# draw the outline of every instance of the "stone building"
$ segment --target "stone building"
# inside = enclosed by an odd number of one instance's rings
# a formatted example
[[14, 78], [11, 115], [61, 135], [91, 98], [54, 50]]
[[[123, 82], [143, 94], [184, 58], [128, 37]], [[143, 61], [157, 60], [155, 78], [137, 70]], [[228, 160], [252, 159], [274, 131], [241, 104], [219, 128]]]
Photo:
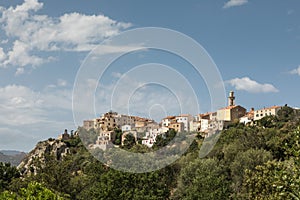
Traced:
[[238, 120], [246, 114], [246, 109], [243, 107], [239, 105], [235, 105], [235, 99], [234, 92], [232, 91], [230, 91], [228, 99], [228, 106], [224, 108], [219, 109], [217, 112], [217, 120], [220, 121], [225, 121], [225, 123], [231, 123], [235, 121], [236, 120]]

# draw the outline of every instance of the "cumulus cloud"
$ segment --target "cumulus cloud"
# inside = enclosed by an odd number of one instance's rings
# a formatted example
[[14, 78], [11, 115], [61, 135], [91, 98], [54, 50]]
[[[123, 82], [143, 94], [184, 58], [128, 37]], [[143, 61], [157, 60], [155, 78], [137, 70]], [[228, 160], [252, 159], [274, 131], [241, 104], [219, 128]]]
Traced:
[[4, 8], [0, 9], [1, 16], [0, 20], [1, 26], [6, 36], [12, 42], [13, 46], [5, 51], [3, 48], [0, 48], [0, 61], [2, 66], [12, 65], [19, 66], [34, 65], [32, 66], [40, 65], [52, 59], [51, 57], [42, 57], [37, 55], [36, 52], [69, 51], [88, 51], [92, 49], [103, 40], [109, 37], [117, 34], [121, 31], [131, 26], [131, 24], [129, 23], [118, 22], [103, 15], [87, 15], [74, 12], [75, 13], [68, 13], [56, 18], [45, 15], [36, 14], [36, 12], [41, 10], [43, 8], [43, 4], [37, 0], [25, 0], [22, 4], [15, 7]]
[[299, 67], [290, 71], [290, 74], [295, 74], [300, 76], [300, 65]]
[[252, 80], [248, 77], [245, 77], [241, 78], [236, 78], [226, 81], [227, 84], [228, 82], [231, 86], [235, 87], [236, 90], [243, 90], [252, 93], [266, 93], [279, 92], [279, 90], [271, 84], [265, 83], [266, 84], [259, 83], [253, 80]]
[[244, 5], [244, 4], [248, 3], [248, 0], [230, 0], [224, 4], [223, 8], [228, 8], [238, 6]]
[[47, 122], [49, 119], [49, 115], [56, 110], [64, 109], [65, 110], [71, 110], [71, 98], [72, 90], [45, 90], [41, 92], [37, 92], [25, 86], [19, 85], [8, 85], [4, 87], [0, 87], [0, 94], [1, 92], [0, 101], [0, 110], [1, 114], [0, 119], [0, 124], [4, 124], [12, 126], [15, 125], [21, 125], [34, 124], [42, 122]]
[[3, 52], [3, 48], [0, 47], [0, 62], [1, 62], [6, 59], [6, 55], [4, 51]]
[[76, 128], [73, 121], [71, 109], [72, 97], [72, 89], [56, 88], [47, 88], [39, 92], [25, 86], [12, 84], [0, 88], [0, 127], [6, 127], [1, 129], [0, 130], [1, 141], [6, 141], [6, 146], [0, 142], [0, 146], [7, 149], [23, 148], [20, 150], [28, 150], [32, 149], [37, 141], [44, 140], [50, 137], [57, 137], [64, 128], [72, 129]]

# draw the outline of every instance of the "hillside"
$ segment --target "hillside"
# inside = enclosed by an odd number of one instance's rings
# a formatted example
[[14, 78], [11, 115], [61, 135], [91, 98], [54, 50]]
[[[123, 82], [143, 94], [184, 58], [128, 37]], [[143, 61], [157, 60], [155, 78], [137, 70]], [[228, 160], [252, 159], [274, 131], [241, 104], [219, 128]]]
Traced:
[[4, 162], [4, 163], [6, 162], [10, 163], [14, 166], [18, 166], [21, 162], [26, 156], [27, 154], [23, 152], [7, 150], [1, 150], [0, 153], [0, 162]]
[[[26, 191], [44, 194], [45, 193], [53, 195], [50, 199], [105, 199], [223, 199], [300, 199], [300, 146], [299, 142], [300, 134], [300, 127], [299, 114], [291, 112], [286, 108], [278, 117], [270, 116], [264, 118], [252, 126], [246, 126], [242, 124], [234, 124], [229, 128], [221, 132], [220, 138], [212, 151], [203, 159], [199, 159], [199, 149], [203, 142], [203, 138], [199, 136], [184, 155], [174, 163], [158, 171], [146, 173], [129, 173], [117, 171], [98, 161], [86, 150], [78, 137], [74, 137], [64, 141], [60, 140], [49, 140], [38, 143], [36, 147], [23, 161], [19, 167], [22, 173], [21, 179], [16, 175], [15, 179], [7, 179], [2, 188], [11, 191], [15, 196], [25, 197], [21, 191]], [[133, 144], [122, 148], [127, 151], [146, 153], [160, 148], [166, 144], [170, 138], [165, 138], [166, 141], [161, 141], [151, 149], [140, 144]], [[11, 193], [3, 192], [0, 196], [0, 200], [8, 197]], [[3, 169], [13, 171], [11, 168], [7, 167]], [[91, 130], [90, 134], [94, 134]]]

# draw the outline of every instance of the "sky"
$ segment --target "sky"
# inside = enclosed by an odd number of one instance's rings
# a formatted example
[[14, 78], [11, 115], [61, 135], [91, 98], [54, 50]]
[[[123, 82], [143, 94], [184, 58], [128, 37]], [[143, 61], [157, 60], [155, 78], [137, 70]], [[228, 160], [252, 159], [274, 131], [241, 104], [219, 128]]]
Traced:
[[[117, 42], [119, 36], [130, 31], [147, 27], [158, 27], [181, 33], [201, 45], [205, 56], [209, 58], [217, 73], [222, 78], [211, 88], [221, 87], [221, 100], [230, 90], [234, 90], [236, 95], [236, 103], [248, 109], [252, 107], [258, 109], [269, 106], [287, 104], [293, 107], [300, 107], [300, 94], [297, 89], [300, 83], [300, 2], [296, 0], [267, 0], [263, 1], [247, 0], [185, 1], [175, 0], [153, 1], [125, 0], [121, 1], [111, 0], [68, 1], [64, 0], [2, 0], [0, 6], [0, 149], [12, 149], [30, 152], [38, 141], [58, 136], [66, 129], [74, 131], [83, 119], [96, 117], [112, 109], [120, 113], [136, 115], [152, 118], [158, 121], [164, 116], [185, 113], [195, 114], [215, 110], [225, 102], [213, 106], [210, 85], [211, 77], [204, 77], [197, 72], [189, 61], [173, 53], [159, 49], [143, 48], [147, 42], [147, 34], [143, 35], [145, 41], [139, 41], [139, 35], [130, 44], [122, 40]], [[120, 53], [124, 53], [100, 74], [104, 66], [100, 64], [104, 60]], [[173, 40], [175, 46], [184, 46], [184, 42]], [[159, 43], [164, 43], [169, 38], [158, 38]], [[189, 53], [197, 56], [198, 52], [191, 49]]]

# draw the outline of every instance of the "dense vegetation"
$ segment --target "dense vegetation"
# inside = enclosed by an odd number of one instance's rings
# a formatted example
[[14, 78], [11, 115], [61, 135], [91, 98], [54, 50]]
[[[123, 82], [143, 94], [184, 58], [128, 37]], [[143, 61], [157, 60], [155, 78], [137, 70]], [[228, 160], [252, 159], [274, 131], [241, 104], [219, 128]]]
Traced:
[[[127, 173], [114, 170], [104, 165], [92, 157], [84, 147], [79, 138], [73, 138], [67, 141], [72, 153], [59, 161], [50, 155], [46, 155], [46, 164], [43, 165], [37, 161], [37, 175], [21, 177], [16, 168], [6, 164], [0, 164], [0, 199], [136, 199], [267, 199], [300, 199], [300, 145], [299, 141], [300, 135], [300, 127], [299, 114], [288, 107], [284, 107], [277, 117], [270, 116], [262, 119], [253, 126], [246, 126], [242, 124], [235, 124], [223, 131], [215, 147], [206, 158], [199, 159], [199, 149], [204, 139], [200, 137], [191, 145], [189, 150], [179, 160], [163, 169], [154, 172], [139, 174]], [[126, 146], [131, 151], [141, 152], [154, 151], [142, 145], [127, 141]], [[168, 138], [160, 138], [153, 148], [158, 148], [165, 145], [169, 139], [175, 136], [170, 132]]]

